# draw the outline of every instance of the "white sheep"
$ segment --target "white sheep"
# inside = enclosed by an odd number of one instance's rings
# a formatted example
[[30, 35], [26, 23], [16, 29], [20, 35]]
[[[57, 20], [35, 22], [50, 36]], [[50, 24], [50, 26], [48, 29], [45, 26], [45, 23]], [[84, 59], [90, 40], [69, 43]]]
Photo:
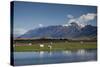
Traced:
[[80, 41], [81, 44], [83, 44], [83, 41]]
[[51, 46], [53, 43], [54, 42], [50, 42]]
[[52, 46], [50, 45], [47, 46], [51, 49], [52, 49]]
[[29, 43], [30, 47], [32, 44], [33, 43]]
[[44, 47], [44, 44], [40, 44], [40, 47]]

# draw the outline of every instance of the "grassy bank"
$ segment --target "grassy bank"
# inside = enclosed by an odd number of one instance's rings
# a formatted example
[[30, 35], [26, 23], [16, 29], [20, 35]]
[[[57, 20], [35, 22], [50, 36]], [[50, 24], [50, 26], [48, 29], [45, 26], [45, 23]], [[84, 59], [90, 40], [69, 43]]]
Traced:
[[50, 43], [42, 43], [43, 46], [41, 47], [40, 45], [42, 44], [36, 43], [32, 43], [32, 45], [28, 46], [24, 45], [24, 46], [19, 45], [21, 46], [14, 46], [14, 51], [18, 52], [23, 51], [52, 51], [65, 50], [71, 50], [84, 49], [96, 49], [97, 47], [97, 43], [95, 42], [57, 42], [53, 43], [52, 44]]

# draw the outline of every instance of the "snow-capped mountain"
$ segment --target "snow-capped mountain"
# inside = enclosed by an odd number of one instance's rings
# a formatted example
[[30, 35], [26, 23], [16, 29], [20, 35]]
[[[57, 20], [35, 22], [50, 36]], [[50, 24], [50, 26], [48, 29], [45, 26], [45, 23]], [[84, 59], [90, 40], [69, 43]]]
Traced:
[[52, 38], [52, 39], [56, 38], [61, 39], [59, 38], [66, 39], [64, 38], [69, 39], [87, 39], [96, 38], [97, 34], [97, 27], [95, 26], [87, 25], [83, 27], [80, 27], [77, 23], [73, 22], [68, 26], [57, 25], [53, 26], [43, 27], [32, 30], [30, 30], [24, 34], [18, 37], [19, 38], [35, 38], [33, 39], [38, 38]]

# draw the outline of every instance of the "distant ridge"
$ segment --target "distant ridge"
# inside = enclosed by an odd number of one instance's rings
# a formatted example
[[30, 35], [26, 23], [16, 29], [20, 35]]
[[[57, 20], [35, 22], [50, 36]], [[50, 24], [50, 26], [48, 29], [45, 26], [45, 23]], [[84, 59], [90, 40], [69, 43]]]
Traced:
[[43, 38], [50, 39], [91, 39], [89, 40], [94, 39], [98, 38], [97, 37], [97, 27], [95, 26], [89, 25], [83, 26], [85, 27], [80, 27], [77, 23], [73, 22], [68, 26], [57, 25], [53, 26], [43, 27], [32, 30], [27, 31], [26, 33], [16, 38], [26, 38], [39, 39]]

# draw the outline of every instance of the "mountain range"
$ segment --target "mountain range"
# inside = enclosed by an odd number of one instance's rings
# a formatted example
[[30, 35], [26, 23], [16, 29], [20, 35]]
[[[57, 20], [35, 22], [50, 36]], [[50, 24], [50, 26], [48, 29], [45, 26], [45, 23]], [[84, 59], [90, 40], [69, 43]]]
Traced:
[[16, 38], [29, 38], [38, 39], [42, 38], [53, 39], [96, 39], [97, 37], [97, 27], [95, 26], [90, 25], [86, 25], [83, 27], [79, 26], [77, 23], [73, 22], [72, 23], [71, 22], [69, 26], [57, 25], [52, 26], [42, 27], [34, 29], [28, 31], [22, 35]]

